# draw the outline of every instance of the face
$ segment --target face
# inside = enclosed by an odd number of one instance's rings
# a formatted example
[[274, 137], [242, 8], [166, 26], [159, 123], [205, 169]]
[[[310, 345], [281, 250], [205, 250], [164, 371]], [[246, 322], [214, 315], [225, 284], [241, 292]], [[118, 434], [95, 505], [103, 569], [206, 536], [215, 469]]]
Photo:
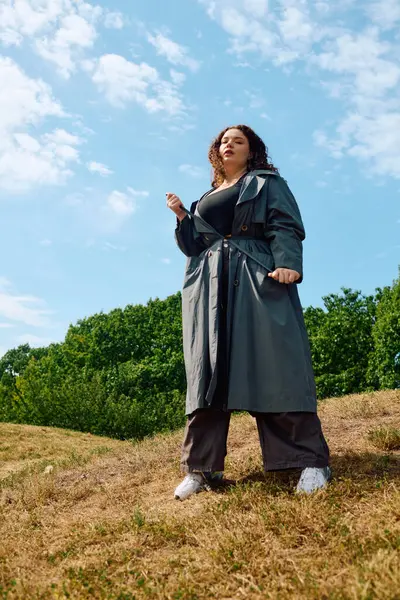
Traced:
[[244, 168], [247, 164], [248, 159], [250, 155], [250, 150], [249, 143], [246, 136], [238, 129], [229, 129], [222, 137], [219, 150], [223, 165], [238, 168]]

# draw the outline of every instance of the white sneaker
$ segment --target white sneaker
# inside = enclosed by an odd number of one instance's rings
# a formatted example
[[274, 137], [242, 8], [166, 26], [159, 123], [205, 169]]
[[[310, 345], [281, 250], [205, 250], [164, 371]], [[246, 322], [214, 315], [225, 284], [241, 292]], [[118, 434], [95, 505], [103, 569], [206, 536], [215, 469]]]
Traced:
[[206, 488], [206, 481], [202, 473], [188, 473], [185, 477], [175, 490], [174, 494], [176, 500], [184, 500], [193, 494], [199, 493]]
[[298, 483], [296, 489], [297, 494], [302, 492], [310, 494], [314, 492], [319, 489], [324, 488], [331, 479], [331, 470], [328, 466], [323, 468], [315, 468], [311, 467], [305, 468], [302, 472]]

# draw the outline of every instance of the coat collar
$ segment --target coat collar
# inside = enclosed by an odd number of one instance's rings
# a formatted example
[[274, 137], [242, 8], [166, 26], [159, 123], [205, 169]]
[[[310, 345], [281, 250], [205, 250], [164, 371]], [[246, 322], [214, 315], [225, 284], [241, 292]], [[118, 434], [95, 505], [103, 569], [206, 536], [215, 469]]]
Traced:
[[[238, 200], [235, 206], [251, 200], [256, 197], [265, 185], [267, 175], [274, 175], [279, 177], [279, 174], [271, 170], [262, 169], [250, 171], [244, 178]], [[201, 218], [197, 204], [194, 213], [197, 232], [213, 234], [212, 228]]]
[[264, 186], [266, 181], [266, 175], [271, 175], [280, 176], [275, 171], [263, 169], [255, 170], [250, 172], [245, 176], [237, 203], [238, 205], [251, 200], [255, 198], [260, 192]]

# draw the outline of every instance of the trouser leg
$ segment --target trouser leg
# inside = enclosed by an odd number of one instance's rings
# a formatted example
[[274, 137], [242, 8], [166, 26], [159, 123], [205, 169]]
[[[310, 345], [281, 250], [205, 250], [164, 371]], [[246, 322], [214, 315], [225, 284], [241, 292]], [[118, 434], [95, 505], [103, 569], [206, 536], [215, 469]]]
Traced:
[[211, 409], [200, 409], [189, 415], [186, 425], [182, 449], [181, 467], [184, 472], [212, 472], [224, 470], [224, 460], [227, 453], [227, 438], [229, 429], [230, 417], [230, 413], [225, 411], [209, 408]]
[[256, 418], [263, 459], [264, 469], [269, 471], [296, 468], [317, 467], [326, 467], [329, 463], [329, 449], [323, 434], [319, 418], [316, 413], [306, 412], [288, 412], [286, 413], [252, 413]]

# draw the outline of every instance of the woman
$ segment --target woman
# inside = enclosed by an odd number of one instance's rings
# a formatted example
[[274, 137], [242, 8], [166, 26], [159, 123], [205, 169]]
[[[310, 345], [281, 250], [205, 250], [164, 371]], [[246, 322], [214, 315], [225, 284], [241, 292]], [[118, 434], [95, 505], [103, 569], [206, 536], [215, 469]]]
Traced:
[[302, 468], [296, 491], [310, 493], [325, 486], [330, 479], [329, 452], [317, 413], [316, 393], [307, 335], [296, 285], [302, 281], [302, 244], [305, 234], [298, 206], [285, 181], [270, 162], [265, 144], [248, 126], [239, 125], [224, 129], [210, 146], [209, 157], [214, 173], [213, 187], [187, 213], [178, 195], [167, 193], [167, 205], [177, 216], [176, 240], [180, 249], [188, 258], [182, 295], [184, 356], [187, 379], [186, 413], [188, 417], [182, 451], [182, 470], [188, 474], [175, 491], [175, 498], [182, 500], [208, 487], [209, 481], [222, 478], [231, 411], [246, 410], [256, 418], [265, 471]]

